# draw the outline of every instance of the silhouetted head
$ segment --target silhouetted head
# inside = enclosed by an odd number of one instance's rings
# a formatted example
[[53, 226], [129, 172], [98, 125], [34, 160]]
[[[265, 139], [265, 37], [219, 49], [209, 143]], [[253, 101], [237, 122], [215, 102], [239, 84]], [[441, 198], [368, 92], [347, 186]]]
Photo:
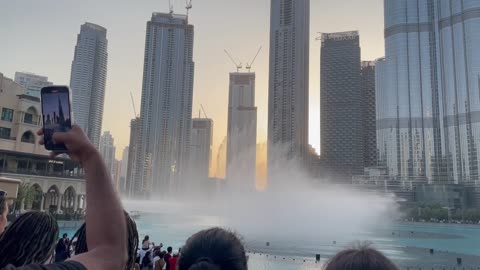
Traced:
[[66, 233], [64, 233], [63, 236], [64, 239], [67, 239], [68, 238], [68, 234]]
[[58, 238], [59, 230], [56, 220], [49, 214], [41, 212], [32, 211], [22, 215], [11, 224], [7, 228], [0, 237], [0, 269], [9, 264], [18, 267], [29, 264], [42, 264], [51, 258]]
[[167, 249], [167, 251], [170, 255], [171, 254], [173, 249], [170, 245]]
[[5, 229], [7, 222], [8, 206], [6, 196], [7, 196], [5, 191], [0, 191], [0, 234], [2, 234]]
[[398, 270], [398, 268], [386, 257], [383, 254], [376, 250], [367, 246], [361, 246], [363, 247], [348, 249], [340, 252], [336, 255], [329, 261], [324, 269], [327, 270]]
[[[136, 257], [136, 253], [138, 248], [139, 242], [137, 227], [135, 221], [130, 217], [128, 213], [124, 211], [125, 217], [126, 218], [128, 245], [128, 260], [125, 269], [130, 269], [134, 268], [135, 261]], [[75, 254], [76, 255], [88, 252], [87, 242], [86, 235], [86, 223], [84, 223], [77, 231], [73, 237], [71, 242], [75, 241], [75, 245], [73, 249]]]
[[247, 260], [244, 247], [238, 237], [233, 233], [220, 228], [211, 228], [213, 229], [204, 230], [197, 233], [190, 237], [182, 248], [182, 252], [178, 262], [178, 270], [247, 270]]
[[149, 236], [147, 235], [146, 235], [143, 240], [142, 243], [149, 240]]

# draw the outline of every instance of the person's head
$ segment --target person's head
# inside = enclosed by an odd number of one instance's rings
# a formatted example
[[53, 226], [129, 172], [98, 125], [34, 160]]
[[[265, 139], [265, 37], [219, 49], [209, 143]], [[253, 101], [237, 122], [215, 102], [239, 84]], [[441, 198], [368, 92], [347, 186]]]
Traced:
[[170, 245], [168, 248], [167, 246], [167, 251], [170, 255], [172, 253], [173, 249]]
[[22, 215], [11, 224], [7, 228], [4, 233], [0, 236], [0, 261], [0, 269], [9, 264], [18, 267], [29, 264], [43, 264], [52, 256], [59, 233], [59, 228], [55, 219], [50, 214], [39, 212], [28, 212]]
[[144, 238], [143, 242], [148, 241], [149, 240], [149, 236], [147, 234]]
[[63, 239], [68, 239], [68, 234], [66, 233], [63, 234]]
[[223, 270], [227, 269], [232, 270], [247, 270], [247, 260], [244, 247], [239, 238], [233, 233], [220, 228], [211, 228], [213, 229], [204, 230], [197, 233], [190, 237], [182, 248], [182, 253], [179, 259], [178, 266], [178, 270]]
[[0, 190], [0, 234], [2, 234], [5, 229], [7, 222], [8, 206], [6, 197], [7, 195], [8, 194], [4, 191]]
[[329, 261], [324, 269], [327, 270], [398, 270], [398, 268], [386, 257], [383, 254], [376, 250], [367, 246], [360, 246], [362, 247], [349, 249], [342, 251], [337, 254], [331, 259]]
[[[134, 266], [138, 248], [139, 242], [137, 227], [135, 221], [131, 218], [127, 212], [124, 212], [126, 220], [127, 229], [128, 259], [125, 269], [132, 269]], [[76, 239], [75, 244], [73, 250], [76, 255], [88, 252], [87, 242], [86, 235], [86, 222], [76, 232], [72, 239]]]
[[166, 253], [166, 251], [161, 251], [159, 257], [163, 259], [165, 257]]

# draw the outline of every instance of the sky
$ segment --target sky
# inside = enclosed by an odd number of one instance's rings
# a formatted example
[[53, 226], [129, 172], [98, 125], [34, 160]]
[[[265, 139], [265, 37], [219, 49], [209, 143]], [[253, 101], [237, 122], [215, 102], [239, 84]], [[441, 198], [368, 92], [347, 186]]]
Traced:
[[[135, 115], [130, 96], [132, 91], [137, 114], [140, 110], [146, 23], [151, 17], [152, 12], [168, 12], [169, 0], [0, 0], [0, 72], [12, 79], [16, 71], [26, 71], [46, 76], [56, 85], [69, 85], [71, 65], [77, 36], [83, 23], [92, 22], [107, 28], [108, 50], [108, 70], [103, 125], [103, 131], [110, 131], [114, 137], [117, 151], [116, 159], [121, 159], [122, 151], [129, 142], [130, 131], [129, 127], [130, 121]], [[194, 88], [193, 116], [197, 117], [202, 103], [208, 117], [214, 120], [213, 158], [217, 156], [217, 151], [226, 135], [227, 125], [229, 73], [236, 69], [224, 53], [224, 48], [243, 63], [250, 62], [261, 45], [263, 48], [252, 69], [256, 74], [256, 101], [258, 109], [258, 143], [266, 142], [268, 113], [268, 63], [270, 0], [193, 0], [193, 8], [190, 12], [190, 22], [195, 26], [194, 59], [196, 64]], [[383, 0], [311, 0], [310, 69], [310, 106], [309, 141], [319, 152], [320, 146], [320, 42], [314, 40], [320, 33], [359, 30], [361, 42], [362, 60], [374, 60], [384, 55], [383, 22]], [[185, 0], [171, 0], [175, 13], [185, 13]]]

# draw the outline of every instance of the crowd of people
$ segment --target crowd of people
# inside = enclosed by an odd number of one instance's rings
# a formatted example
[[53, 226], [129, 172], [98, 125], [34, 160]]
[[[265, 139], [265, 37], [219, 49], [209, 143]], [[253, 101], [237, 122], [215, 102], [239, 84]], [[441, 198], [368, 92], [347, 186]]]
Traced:
[[[0, 270], [116, 270], [120, 269], [177, 270], [248, 270], [246, 250], [238, 236], [234, 233], [221, 228], [213, 228], [200, 231], [187, 239], [184, 246], [178, 251], [168, 247], [163, 251], [163, 244], [157, 246], [146, 236], [140, 244], [136, 225], [133, 219], [125, 212], [112, 184], [109, 173], [99, 153], [78, 126], [74, 126], [69, 132], [53, 134], [55, 142], [65, 144], [72, 159], [82, 164], [85, 171], [87, 209], [85, 222], [70, 240], [66, 234], [58, 240], [59, 230], [57, 222], [51, 215], [41, 212], [29, 212], [22, 215], [6, 227], [8, 208], [6, 200], [7, 194], [0, 191]], [[325, 270], [394, 270], [398, 268], [381, 253], [369, 247], [361, 247], [342, 251], [332, 258], [325, 266]], [[42, 136], [42, 130], [37, 135]]]

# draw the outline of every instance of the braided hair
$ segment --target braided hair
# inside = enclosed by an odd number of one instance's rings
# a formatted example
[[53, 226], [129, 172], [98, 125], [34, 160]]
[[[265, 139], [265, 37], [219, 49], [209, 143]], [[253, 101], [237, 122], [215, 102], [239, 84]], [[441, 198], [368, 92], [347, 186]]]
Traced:
[[201, 231], [195, 234], [188, 239], [185, 245], [181, 250], [181, 255], [178, 262], [178, 270], [247, 270], [247, 260], [244, 247], [239, 238], [233, 233], [220, 228], [212, 228], [210, 229]]
[[4, 233], [0, 236], [0, 269], [11, 263], [14, 267], [20, 267], [29, 264], [42, 264], [51, 258], [59, 232], [59, 228], [55, 219], [49, 214], [41, 212], [33, 211], [22, 215], [11, 224], [7, 228]]
[[[135, 222], [126, 211], [124, 211], [126, 222], [128, 238], [127, 245], [128, 243], [128, 260], [125, 269], [129, 270], [134, 268], [137, 250], [138, 249], [139, 241], [137, 227]], [[77, 255], [88, 252], [86, 233], [86, 223], [84, 223], [77, 231], [73, 237], [72, 240], [76, 239], [76, 243], [73, 249], [76, 256]]]

